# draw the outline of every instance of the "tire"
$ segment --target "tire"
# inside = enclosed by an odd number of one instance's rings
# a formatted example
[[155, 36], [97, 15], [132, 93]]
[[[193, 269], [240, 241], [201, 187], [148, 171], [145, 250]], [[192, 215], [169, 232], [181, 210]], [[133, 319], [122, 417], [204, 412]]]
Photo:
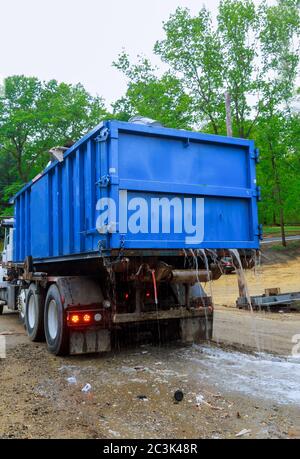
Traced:
[[69, 352], [69, 334], [66, 322], [66, 316], [58, 287], [54, 284], [50, 286], [50, 287], [47, 293], [45, 304], [44, 314], [45, 334], [48, 350], [55, 355], [67, 355]]
[[37, 287], [35, 284], [31, 284], [29, 287], [26, 300], [25, 322], [27, 333], [31, 341], [36, 342], [40, 342], [45, 340], [44, 329], [44, 295], [41, 293], [37, 293]]
[[4, 314], [3, 313], [4, 305], [0, 305], [0, 315]]
[[25, 317], [26, 311], [26, 295], [25, 290], [23, 290], [19, 293], [18, 298], [18, 315], [19, 321], [24, 327], [26, 329]]

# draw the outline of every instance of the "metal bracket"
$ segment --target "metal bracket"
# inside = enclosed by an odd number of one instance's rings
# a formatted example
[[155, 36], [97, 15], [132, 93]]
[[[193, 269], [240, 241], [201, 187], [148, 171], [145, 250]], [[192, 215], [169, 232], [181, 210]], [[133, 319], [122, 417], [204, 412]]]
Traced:
[[256, 196], [258, 201], [261, 201], [262, 200], [261, 193], [261, 188], [262, 187], [258, 186], [256, 188]]
[[258, 225], [258, 230], [256, 234], [259, 238], [259, 240], [261, 240], [262, 242], [263, 238], [263, 225], [261, 224]]
[[106, 244], [107, 246], [106, 240], [102, 239], [103, 240], [99, 240], [98, 243], [98, 249], [100, 253], [102, 250], [106, 249]]
[[257, 201], [261, 201], [262, 200], [261, 193], [261, 188], [262, 187], [258, 186], [254, 189], [253, 194], [253, 196], [256, 197]]
[[108, 128], [103, 128], [100, 132], [98, 136], [93, 139], [97, 142], [105, 142], [108, 138], [110, 133]]
[[121, 235], [120, 240], [120, 251], [122, 251], [125, 247], [125, 235]]
[[110, 185], [111, 181], [111, 176], [107, 174], [107, 175], [102, 176], [96, 183], [99, 187], [108, 187]]
[[256, 163], [256, 164], [260, 163], [260, 153], [258, 148], [255, 148], [251, 156], [251, 159], [254, 159]]

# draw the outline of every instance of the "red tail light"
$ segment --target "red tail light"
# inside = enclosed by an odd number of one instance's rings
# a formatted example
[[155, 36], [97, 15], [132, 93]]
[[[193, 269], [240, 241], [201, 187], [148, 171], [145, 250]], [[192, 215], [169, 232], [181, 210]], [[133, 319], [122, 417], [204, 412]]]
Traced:
[[70, 319], [70, 320], [72, 323], [73, 324], [78, 324], [80, 322], [80, 318], [78, 314], [74, 313], [75, 314], [71, 314]]
[[90, 314], [84, 314], [83, 319], [84, 322], [87, 323], [91, 322], [92, 318]]
[[69, 327], [84, 326], [96, 324], [101, 324], [103, 317], [102, 313], [98, 311], [68, 311], [67, 314], [67, 324]]

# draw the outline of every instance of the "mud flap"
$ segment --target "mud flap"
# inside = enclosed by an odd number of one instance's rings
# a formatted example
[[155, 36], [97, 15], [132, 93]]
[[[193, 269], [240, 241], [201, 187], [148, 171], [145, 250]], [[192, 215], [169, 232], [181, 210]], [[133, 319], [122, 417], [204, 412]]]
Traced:
[[71, 355], [91, 353], [109, 352], [111, 349], [111, 335], [109, 330], [101, 329], [97, 329], [95, 330], [85, 330], [87, 331], [71, 330], [70, 333], [70, 353]]
[[180, 331], [181, 341], [184, 343], [199, 343], [202, 341], [212, 340], [213, 322], [213, 316], [209, 315], [207, 318], [203, 317], [189, 318], [180, 320]]

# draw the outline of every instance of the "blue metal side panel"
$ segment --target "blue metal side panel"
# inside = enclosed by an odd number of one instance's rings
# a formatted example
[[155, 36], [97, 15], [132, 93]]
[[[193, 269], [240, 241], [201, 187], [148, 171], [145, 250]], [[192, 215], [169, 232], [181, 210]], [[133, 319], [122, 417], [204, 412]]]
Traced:
[[95, 170], [95, 142], [88, 140], [86, 147], [86, 153], [84, 156], [84, 175], [85, 179], [84, 184], [84, 192], [85, 214], [85, 250], [90, 252], [93, 248], [93, 239], [95, 224], [95, 205], [96, 207], [95, 198], [96, 187], [95, 185], [96, 181]]
[[30, 212], [31, 208], [30, 203], [30, 198], [31, 194], [30, 193], [30, 189], [25, 191], [25, 223], [24, 234], [25, 254], [31, 253], [31, 236], [30, 231], [31, 233], [30, 216]]
[[[180, 220], [179, 226], [181, 230], [176, 233], [173, 208], [171, 208], [170, 215], [170, 230], [169, 234], [164, 234], [162, 218], [162, 213], [160, 212], [158, 218], [152, 214], [152, 225], [155, 218], [156, 217], [158, 231], [150, 231], [151, 219], [151, 199], [179, 199], [183, 214], [184, 208], [183, 198], [188, 198], [193, 200], [192, 205], [193, 215], [195, 215], [195, 199], [200, 197], [193, 195], [184, 195], [179, 198], [175, 195], [168, 193], [153, 193], [145, 192], [136, 194], [136, 192], [127, 192], [128, 203], [137, 196], [144, 199], [148, 206], [148, 213], [147, 211], [149, 225], [141, 226], [141, 231], [137, 233], [133, 234], [129, 232], [125, 235], [125, 247], [130, 248], [155, 248], [157, 247], [166, 249], [173, 248], [252, 248], [252, 228], [249, 224], [250, 212], [250, 200], [222, 197], [209, 197], [203, 196], [204, 202], [204, 239], [203, 243], [187, 243], [185, 238], [189, 236], [184, 231], [184, 222]], [[127, 216], [129, 225], [135, 213], [135, 209], [128, 210]], [[195, 225], [196, 221], [193, 219], [192, 224]]]
[[19, 241], [19, 252], [21, 259], [24, 259], [25, 253], [24, 239], [25, 229], [25, 193], [23, 193], [20, 197], [20, 222]]
[[183, 140], [140, 136], [126, 133], [120, 135], [119, 148], [119, 168], [122, 179], [130, 180], [133, 185], [135, 181], [144, 183], [153, 182], [178, 184], [199, 185], [210, 187], [246, 188], [248, 184], [248, 178], [247, 149], [234, 145], [217, 145], [209, 143], [202, 143], [190, 142], [189, 147]]
[[[49, 257], [49, 184], [48, 175], [45, 175], [34, 184], [31, 188], [31, 215], [30, 221], [31, 225], [31, 245], [32, 255], [36, 258], [45, 257]], [[24, 257], [22, 253], [18, 252], [18, 260], [23, 262]]]
[[53, 256], [58, 256], [62, 255], [62, 243], [63, 239], [62, 234], [62, 187], [61, 178], [62, 168], [58, 167], [54, 169], [52, 180], [52, 208], [53, 230]]
[[83, 197], [83, 178], [82, 157], [80, 149], [76, 149], [75, 158], [73, 165], [74, 166], [73, 173], [74, 180], [73, 181], [73, 189], [74, 211], [74, 219], [73, 223], [74, 227], [74, 253], [80, 253], [84, 251], [83, 230], [83, 220], [84, 212], [83, 204], [84, 206]]
[[[117, 249], [124, 244], [125, 248], [150, 249], [194, 248], [259, 248], [259, 239], [254, 145], [252, 141], [163, 128], [155, 128], [114, 121], [99, 125], [65, 153], [63, 163], [55, 162], [46, 169], [37, 180], [29, 183], [15, 197], [14, 259], [21, 262], [28, 255], [38, 258], [65, 256], [99, 251], [99, 243], [108, 249]], [[191, 245], [186, 238], [187, 234], [174, 231], [174, 216], [171, 209], [170, 220], [171, 230], [169, 234], [159, 231], [155, 233], [131, 232], [120, 223], [134, 214], [132, 209], [126, 210], [126, 217], [119, 214], [120, 195], [130, 201], [135, 198], [143, 198], [151, 210], [151, 199], [178, 199], [183, 207], [186, 199], [193, 199], [192, 209], [194, 213], [196, 199], [204, 199], [204, 239], [199, 244]], [[95, 208], [101, 198], [111, 198], [115, 203], [117, 212], [114, 224], [117, 231], [110, 234], [99, 234], [95, 226], [101, 210]], [[101, 136], [106, 127], [109, 131], [108, 138]], [[105, 177], [109, 178], [108, 186], [103, 184]], [[149, 210], [150, 221], [153, 216]]]
[[262, 236], [258, 218], [258, 208], [257, 203], [260, 198], [260, 192], [257, 190], [260, 189], [257, 185], [256, 174], [256, 164], [254, 143], [253, 141], [250, 143], [248, 161], [249, 181], [252, 187], [252, 192], [253, 196], [251, 200], [251, 209], [249, 219], [249, 224], [251, 231], [251, 235], [257, 247], [259, 247], [259, 241]]
[[[188, 197], [204, 199], [204, 241], [196, 245], [187, 242], [186, 233], [176, 234], [171, 230], [170, 234], [142, 232], [133, 235], [130, 231], [123, 235], [125, 247], [134, 248], [259, 248], [258, 231], [255, 168], [255, 161], [253, 157], [253, 142], [243, 140], [191, 134], [191, 139], [177, 131], [175, 136], [165, 135], [165, 130], [161, 130], [161, 135], [146, 135], [142, 128], [140, 131], [121, 128], [118, 133], [118, 159], [111, 165], [119, 171], [119, 175], [115, 178], [120, 190], [125, 190], [129, 201], [137, 197], [144, 198], [150, 208], [151, 199], [168, 197], [170, 199], [179, 197], [182, 201]], [[110, 242], [112, 248], [118, 248], [120, 244], [119, 234], [113, 234]], [[130, 220], [130, 211], [126, 214]], [[174, 221], [170, 221], [173, 229]]]
[[53, 169], [50, 173], [45, 176], [47, 184], [48, 191], [46, 195], [48, 199], [47, 218], [47, 230], [45, 230], [45, 232], [47, 231], [48, 240], [47, 249], [45, 246], [45, 256], [52, 257], [53, 255], [53, 244], [54, 236], [53, 213], [53, 177], [54, 171]]
[[17, 197], [15, 201], [14, 214], [14, 219], [15, 223], [14, 230], [14, 244], [13, 251], [14, 259], [15, 261], [20, 259], [20, 246], [19, 242], [20, 222], [20, 197]]
[[65, 159], [62, 171], [62, 191], [63, 223], [63, 255], [68, 255], [73, 253], [73, 214], [74, 210], [73, 205], [73, 159], [70, 155], [69, 157]]

